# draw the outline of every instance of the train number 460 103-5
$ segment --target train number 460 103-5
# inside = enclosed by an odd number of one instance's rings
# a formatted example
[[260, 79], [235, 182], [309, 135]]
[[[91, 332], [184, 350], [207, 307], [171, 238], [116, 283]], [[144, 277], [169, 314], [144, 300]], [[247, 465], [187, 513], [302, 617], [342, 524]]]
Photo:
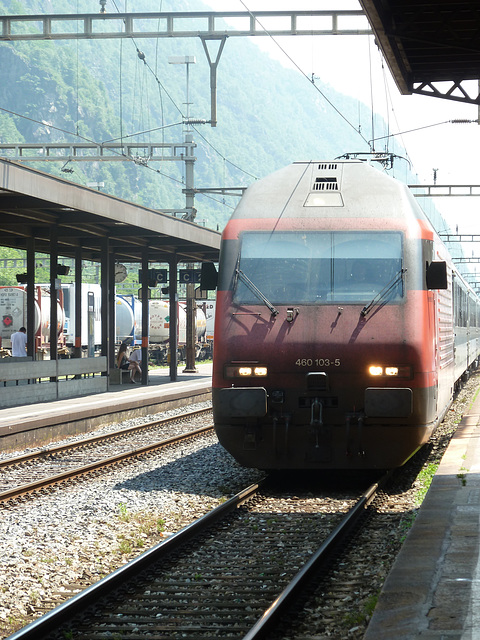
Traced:
[[309, 367], [313, 366], [326, 367], [337, 367], [341, 365], [341, 362], [339, 358], [334, 359], [326, 358], [300, 358], [296, 360], [295, 365], [301, 367]]

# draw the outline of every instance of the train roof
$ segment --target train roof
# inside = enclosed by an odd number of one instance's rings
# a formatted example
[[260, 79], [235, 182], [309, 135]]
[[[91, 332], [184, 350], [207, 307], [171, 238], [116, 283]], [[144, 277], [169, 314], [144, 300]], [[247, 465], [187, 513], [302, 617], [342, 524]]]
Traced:
[[334, 161], [314, 161], [296, 162], [256, 182], [247, 189], [233, 214], [231, 219], [314, 218], [401, 218], [406, 216], [426, 220], [424, 213], [416, 202], [407, 185], [374, 168], [365, 162], [357, 160], [336, 160]]

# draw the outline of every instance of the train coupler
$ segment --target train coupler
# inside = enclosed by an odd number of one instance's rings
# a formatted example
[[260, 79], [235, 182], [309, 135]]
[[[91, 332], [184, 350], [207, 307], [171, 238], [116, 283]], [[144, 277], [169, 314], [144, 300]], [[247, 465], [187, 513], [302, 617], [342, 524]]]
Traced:
[[316, 397], [311, 404], [311, 417], [310, 426], [323, 426], [323, 403]]

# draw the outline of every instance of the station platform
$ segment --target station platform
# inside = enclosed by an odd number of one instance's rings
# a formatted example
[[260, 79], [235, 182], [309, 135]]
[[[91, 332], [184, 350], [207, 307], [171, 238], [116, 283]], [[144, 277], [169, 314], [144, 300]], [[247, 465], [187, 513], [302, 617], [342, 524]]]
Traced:
[[399, 555], [384, 585], [363, 640], [410, 640], [414, 639], [459, 640], [480, 640], [480, 395], [461, 422], [445, 454]]
[[88, 432], [100, 426], [132, 417], [153, 414], [169, 409], [185, 406], [189, 404], [211, 400], [212, 363], [209, 364], [196, 364], [196, 373], [183, 373], [179, 366], [176, 382], [170, 382], [169, 369], [153, 369], [149, 371], [148, 385], [130, 384], [112, 385], [108, 392], [61, 400], [0, 409], [0, 452], [44, 445], [64, 437]]

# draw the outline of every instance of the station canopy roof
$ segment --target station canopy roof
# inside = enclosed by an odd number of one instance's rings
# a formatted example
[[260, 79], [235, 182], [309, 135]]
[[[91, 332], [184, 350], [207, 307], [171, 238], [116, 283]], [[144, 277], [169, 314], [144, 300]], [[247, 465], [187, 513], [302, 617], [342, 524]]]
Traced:
[[146, 250], [151, 262], [166, 262], [175, 255], [179, 262], [199, 262], [218, 259], [220, 244], [220, 233], [163, 213], [101, 193], [97, 191], [35, 170], [17, 163], [0, 160], [0, 246], [26, 249], [29, 238], [35, 238], [35, 250], [42, 253], [50, 253], [52, 233], [57, 235], [58, 256], [74, 257], [79, 246], [84, 260], [99, 261], [107, 239], [109, 250], [120, 260], [127, 262], [140, 262]]
[[480, 0], [359, 0], [401, 93], [406, 94], [415, 93], [475, 104], [480, 104], [478, 82], [469, 82], [480, 78]]

